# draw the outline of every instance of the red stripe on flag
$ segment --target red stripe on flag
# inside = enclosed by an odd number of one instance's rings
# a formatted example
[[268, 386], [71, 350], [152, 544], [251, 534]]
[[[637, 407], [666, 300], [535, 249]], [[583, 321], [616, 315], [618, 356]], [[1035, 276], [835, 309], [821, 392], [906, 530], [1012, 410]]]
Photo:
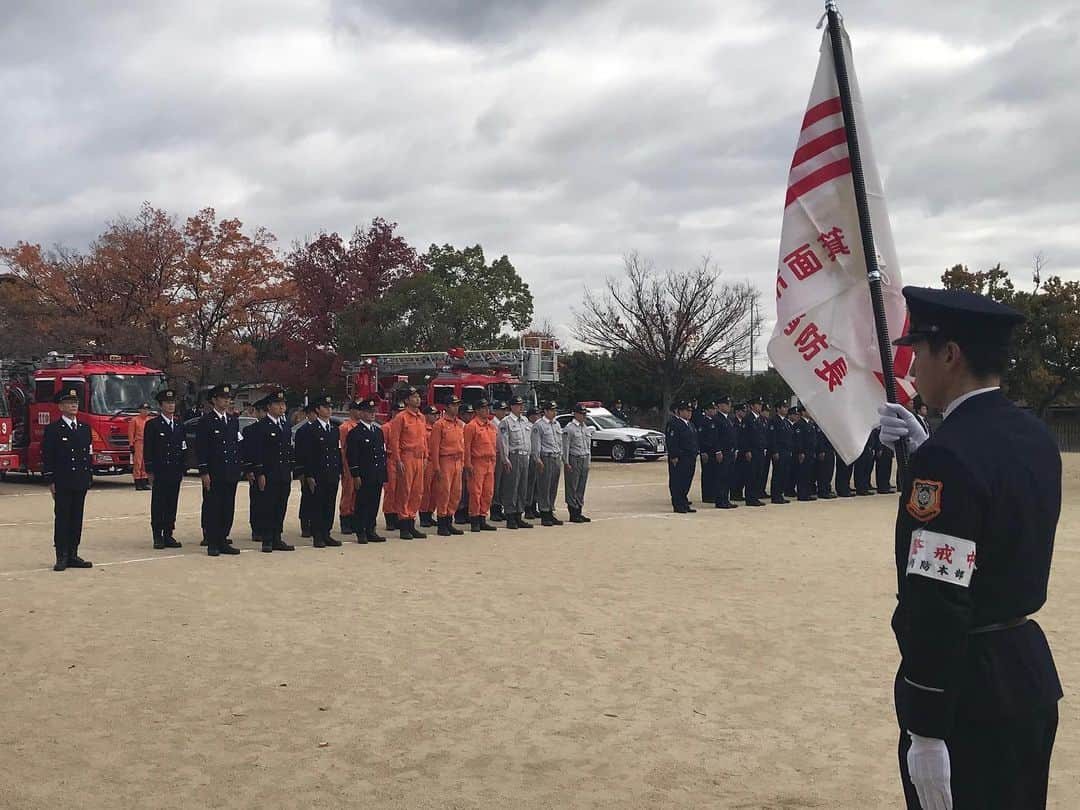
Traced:
[[[900, 405], [905, 405], [914, 398], [908, 390], [909, 383], [901, 379], [897, 379], [897, 398]], [[885, 386], [885, 380], [884, 376], [881, 372], [876, 371], [872, 372], [884, 389]]]
[[843, 128], [839, 128], [809, 141], [795, 152], [791, 167], [792, 169], [834, 147], [846, 143], [846, 133]]
[[841, 100], [838, 96], [820, 103], [808, 109], [804, 117], [802, 125], [802, 130], [804, 130], [821, 120], [828, 117], [842, 112]]
[[789, 187], [784, 208], [789, 206], [800, 197], [812, 190], [843, 175], [851, 173], [851, 164], [848, 156], [842, 159], [829, 164], [809, 174]]
[[[894, 369], [897, 377], [908, 377], [913, 360], [913, 348], [909, 346], [902, 346], [897, 348], [894, 359]], [[906, 316], [901, 335], [906, 335], [909, 331], [910, 316]]]

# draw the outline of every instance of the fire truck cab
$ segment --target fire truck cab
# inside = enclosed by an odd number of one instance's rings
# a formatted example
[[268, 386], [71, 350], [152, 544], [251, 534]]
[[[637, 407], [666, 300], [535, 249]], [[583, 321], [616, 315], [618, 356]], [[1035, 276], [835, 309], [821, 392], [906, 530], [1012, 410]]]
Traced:
[[[17, 459], [7, 468], [0, 459], [0, 471], [42, 472], [42, 440], [45, 426], [59, 417], [59, 408], [53, 401], [54, 394], [62, 388], [74, 388], [80, 397], [78, 418], [90, 425], [92, 436], [92, 465], [94, 474], [119, 474], [131, 471], [132, 463], [128, 434], [128, 423], [143, 401], [155, 407], [155, 394], [167, 385], [162, 372], [143, 364], [146, 358], [133, 355], [103, 354], [62, 354], [52, 353], [45, 358], [29, 360], [0, 359], [0, 384], [3, 390], [6, 409], [10, 416], [10, 452]], [[4, 452], [3, 432], [0, 427], [0, 453]]]

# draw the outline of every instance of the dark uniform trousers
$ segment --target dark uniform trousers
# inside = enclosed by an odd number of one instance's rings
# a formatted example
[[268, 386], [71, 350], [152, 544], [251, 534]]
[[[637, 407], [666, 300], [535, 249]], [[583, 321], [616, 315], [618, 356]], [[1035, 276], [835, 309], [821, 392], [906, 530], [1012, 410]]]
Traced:
[[816, 459], [815, 465], [817, 493], [819, 497], [826, 497], [832, 493], [832, 485], [834, 469], [836, 462], [836, 457], [835, 452], [831, 448], [827, 448], [819, 452], [819, 456], [823, 453], [825, 457]]
[[145, 425], [143, 452], [145, 469], [155, 477], [151, 493], [151, 526], [155, 541], [171, 538], [174, 532], [179, 494], [186, 468], [184, 456], [185, 444], [185, 433], [182, 425], [177, 420], [172, 420], [172, 428], [163, 417], [154, 417]]
[[894, 454], [892, 450], [885, 446], [880, 446], [876, 454], [875, 469], [875, 483], [878, 492], [884, 494], [888, 493], [893, 489], [892, 484], [892, 475]]
[[89, 425], [77, 421], [77, 428], [73, 431], [61, 418], [46, 426], [43, 436], [42, 457], [43, 467], [47, 480], [55, 486], [54, 505], [54, 542], [58, 559], [65, 555], [68, 559], [75, 556], [80, 545], [86, 493], [91, 484], [92, 476], [90, 461], [92, 435]]
[[242, 473], [238, 418], [230, 415], [225, 421], [212, 412], [202, 416], [196, 430], [196, 454], [200, 474], [208, 474], [211, 482], [209, 488], [204, 488], [201, 513], [203, 531], [210, 549], [219, 548], [225, 543], [231, 531], [234, 519], [236, 489]]
[[866, 493], [871, 491], [871, 475], [874, 468], [875, 459], [873, 450], [869, 440], [862, 453], [853, 464], [854, 484], [857, 493]]
[[836, 458], [835, 481], [835, 488], [838, 495], [845, 497], [851, 494], [852, 465], [845, 464], [839, 457]]
[[773, 502], [779, 502], [783, 500], [789, 486], [790, 472], [792, 461], [792, 454], [790, 450], [779, 450], [775, 453], [780, 457], [772, 459], [772, 474], [770, 490], [770, 497]]
[[722, 462], [716, 461], [715, 450], [708, 453], [701, 466], [701, 495], [703, 503], [713, 503], [717, 499], [719, 490], [719, 483], [721, 475]]
[[996, 389], [961, 402], [936, 433], [911, 456], [911, 472], [900, 499], [896, 526], [897, 606], [891, 621], [902, 659], [893, 690], [900, 733], [898, 755], [907, 808], [920, 807], [907, 771], [908, 732], [945, 740], [949, 752], [954, 810], [1043, 810], [1062, 689], [1048, 642], [1038, 623], [1029, 618], [1045, 604], [1056, 528], [1061, 508], [1061, 457], [1054, 438], [1042, 421], [1020, 410]]

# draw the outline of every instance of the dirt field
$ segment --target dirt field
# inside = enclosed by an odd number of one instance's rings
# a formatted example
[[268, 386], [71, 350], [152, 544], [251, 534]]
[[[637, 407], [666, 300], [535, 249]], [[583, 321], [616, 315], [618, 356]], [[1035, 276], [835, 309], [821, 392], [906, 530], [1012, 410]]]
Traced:
[[[887, 622], [894, 602], [892, 531], [896, 500], [889, 496], [676, 516], [667, 511], [664, 464], [597, 465], [587, 494], [591, 525], [465, 536], [263, 555], [247, 540], [246, 489], [239, 490], [235, 542], [249, 554], [209, 559], [198, 546], [198, 485], [191, 479], [181, 492], [180, 553], [150, 549], [147, 493], [135, 493], [128, 478], [100, 482], [89, 495], [82, 553], [95, 569], [51, 572], [51, 504], [44, 486], [10, 481], [0, 485], [0, 807], [7, 808], [605, 808], [898, 808], [891, 686], [897, 655]], [[1080, 807], [1080, 635], [1080, 456], [1070, 456], [1049, 606], [1040, 614], [1066, 686], [1049, 805], [1062, 810]], [[286, 539], [298, 543], [294, 489]]]

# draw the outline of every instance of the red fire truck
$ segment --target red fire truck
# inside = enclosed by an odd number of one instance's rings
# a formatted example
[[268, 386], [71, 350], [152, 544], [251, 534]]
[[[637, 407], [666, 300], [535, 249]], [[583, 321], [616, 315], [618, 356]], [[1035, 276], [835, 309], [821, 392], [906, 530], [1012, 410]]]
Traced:
[[[131, 470], [132, 462], [128, 436], [128, 423], [143, 401], [155, 406], [154, 395], [167, 384], [162, 372], [145, 365], [143, 356], [110, 354], [51, 354], [47, 357], [33, 360], [0, 359], [0, 387], [10, 421], [7, 436], [10, 440], [10, 453], [16, 458], [8, 467], [0, 467], [0, 471], [42, 472], [42, 439], [45, 426], [59, 417], [59, 409], [52, 399], [60, 389], [74, 388], [80, 396], [79, 419], [89, 424], [92, 432], [92, 465], [95, 474], [120, 474]], [[4, 434], [0, 431], [0, 453], [4, 452]]]
[[386, 417], [400, 390], [411, 384], [421, 387], [423, 400], [441, 411], [451, 395], [457, 395], [464, 403], [475, 403], [478, 399], [507, 400], [514, 396], [523, 396], [529, 404], [536, 404], [535, 383], [558, 383], [558, 346], [553, 339], [524, 338], [518, 349], [493, 349], [469, 350], [454, 348], [446, 352], [429, 352], [370, 355], [343, 364], [347, 394], [351, 399], [378, 397], [380, 418]]

